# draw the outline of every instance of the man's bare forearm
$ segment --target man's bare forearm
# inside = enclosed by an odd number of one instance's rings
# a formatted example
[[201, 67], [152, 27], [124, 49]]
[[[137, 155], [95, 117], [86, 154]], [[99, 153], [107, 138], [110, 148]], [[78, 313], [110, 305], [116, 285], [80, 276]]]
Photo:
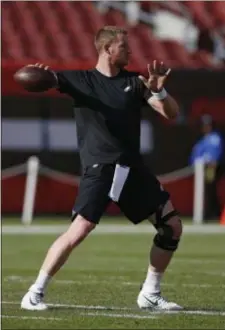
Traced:
[[162, 108], [165, 115], [168, 119], [173, 119], [177, 117], [179, 113], [179, 106], [175, 99], [171, 96], [168, 94], [166, 98], [163, 100], [161, 100], [162, 104]]
[[148, 102], [151, 107], [162, 115], [168, 119], [173, 119], [177, 117], [179, 113], [179, 106], [175, 99], [170, 95], [168, 93], [167, 95], [164, 99], [160, 100], [156, 99], [154, 96], [149, 99]]

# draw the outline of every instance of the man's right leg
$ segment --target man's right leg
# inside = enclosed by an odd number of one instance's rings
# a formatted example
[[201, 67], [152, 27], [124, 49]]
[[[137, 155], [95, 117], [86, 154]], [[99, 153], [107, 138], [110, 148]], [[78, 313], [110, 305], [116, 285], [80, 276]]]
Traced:
[[23, 298], [21, 304], [21, 308], [29, 310], [43, 310], [47, 309], [47, 305], [42, 302], [44, 293], [49, 281], [54, 274], [61, 268], [68, 258], [73, 249], [80, 244], [89, 233], [95, 228], [96, 224], [91, 222], [87, 220], [83, 217], [77, 214], [77, 216], [70, 226], [67, 231], [57, 238], [50, 248], [42, 265], [38, 276], [34, 284], [30, 288], [26, 295]]
[[48, 307], [42, 302], [43, 298], [43, 294], [48, 283], [52, 276], [60, 269], [67, 259], [73, 249], [95, 228], [106, 208], [110, 200], [108, 196], [109, 191], [112, 184], [115, 165], [104, 165], [95, 164], [94, 166], [90, 166], [85, 169], [80, 185], [78, 195], [75, 202], [74, 211], [77, 216], [70, 226], [68, 230], [57, 239], [50, 248], [36, 280], [22, 300], [21, 307], [30, 310], [43, 310]]

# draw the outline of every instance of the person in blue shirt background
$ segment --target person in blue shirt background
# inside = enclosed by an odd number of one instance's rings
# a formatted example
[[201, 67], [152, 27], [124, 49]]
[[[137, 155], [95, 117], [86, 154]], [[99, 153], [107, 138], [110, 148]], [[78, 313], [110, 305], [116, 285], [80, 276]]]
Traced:
[[208, 219], [215, 217], [219, 217], [220, 213], [220, 207], [217, 195], [217, 183], [222, 173], [222, 162], [224, 155], [224, 147], [222, 135], [214, 128], [214, 124], [213, 120], [211, 116], [206, 114], [201, 117], [200, 122], [201, 126], [201, 130], [203, 135], [196, 143], [193, 147], [190, 158], [191, 166], [199, 158], [203, 158], [205, 163], [205, 218]]

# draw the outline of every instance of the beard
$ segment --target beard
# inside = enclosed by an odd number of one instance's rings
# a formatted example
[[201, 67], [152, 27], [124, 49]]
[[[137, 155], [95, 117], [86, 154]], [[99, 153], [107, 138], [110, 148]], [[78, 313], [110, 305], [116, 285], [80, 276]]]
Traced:
[[119, 69], [123, 69], [126, 65], [127, 67], [129, 60], [128, 62], [128, 58], [127, 60], [121, 60], [115, 61], [113, 64]]
[[112, 54], [111, 59], [111, 64], [118, 68], [118, 69], [122, 69], [126, 66], [128, 65], [129, 61], [129, 55], [127, 54], [122, 54], [122, 56], [118, 54]]

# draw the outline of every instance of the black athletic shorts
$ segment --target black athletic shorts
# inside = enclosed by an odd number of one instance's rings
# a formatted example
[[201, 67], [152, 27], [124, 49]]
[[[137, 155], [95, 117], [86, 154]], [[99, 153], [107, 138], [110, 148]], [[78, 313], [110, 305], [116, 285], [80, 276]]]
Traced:
[[72, 215], [72, 220], [74, 220], [77, 214], [79, 214], [91, 222], [96, 223], [97, 224], [105, 211], [110, 201], [112, 200], [119, 206], [121, 210], [128, 219], [135, 224], [136, 224], [146, 219], [158, 209], [160, 205], [164, 205], [169, 200], [169, 193], [164, 190], [155, 176], [143, 165], [132, 168], [120, 165], [110, 164], [95, 164], [84, 169], [83, 176], [82, 176], [78, 193]]

